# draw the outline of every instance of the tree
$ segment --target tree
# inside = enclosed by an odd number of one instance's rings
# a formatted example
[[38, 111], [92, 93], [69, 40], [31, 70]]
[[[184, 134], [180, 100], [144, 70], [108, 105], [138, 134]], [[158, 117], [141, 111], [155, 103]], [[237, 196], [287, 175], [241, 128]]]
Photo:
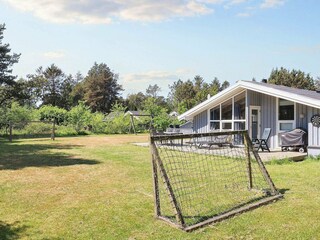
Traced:
[[315, 79], [315, 89], [318, 91], [320, 91], [320, 77], [317, 77], [316, 81]]
[[277, 84], [275, 85], [280, 85], [297, 88], [301, 89], [314, 90], [316, 89], [315, 86], [314, 80], [310, 75], [305, 73], [300, 70], [296, 70], [294, 69], [290, 71], [282, 67], [279, 69], [277, 68], [272, 70], [272, 71], [268, 79], [268, 83]]
[[89, 71], [84, 81], [85, 98], [86, 102], [91, 108], [94, 112], [96, 111], [100, 111], [105, 113], [110, 112], [112, 106], [119, 98], [120, 91], [123, 91], [122, 86], [117, 83], [118, 79], [118, 75], [113, 73], [106, 64], [102, 63], [100, 64], [94, 63], [93, 67]]
[[57, 106], [69, 110], [73, 106], [77, 105], [79, 100], [83, 99], [78, 97], [75, 92], [72, 94], [76, 86], [82, 78], [78, 73], [74, 78], [71, 74], [67, 75], [58, 67], [54, 63], [44, 70], [43, 67], [39, 67], [36, 71], [36, 73], [28, 75], [28, 79], [25, 85], [26, 89], [24, 91], [28, 92], [30, 100], [34, 103], [40, 103], [43, 105], [50, 105]]
[[11, 50], [9, 46], [9, 44], [5, 44], [2, 42], [3, 38], [3, 33], [6, 28], [5, 29], [5, 24], [0, 24], [0, 91], [1, 95], [0, 100], [0, 104], [1, 104], [8, 99], [15, 93], [13, 92], [11, 87], [16, 84], [15, 83], [14, 79], [17, 77], [12, 75], [12, 65], [18, 62], [20, 57], [20, 54], [18, 54], [14, 53], [10, 54]]
[[74, 81], [75, 85], [72, 87], [72, 91], [70, 93], [70, 97], [72, 100], [72, 106], [77, 106], [80, 101], [84, 101], [85, 90], [84, 89], [84, 78], [80, 72], [78, 72], [74, 77]]
[[171, 91], [170, 92], [169, 97], [172, 103], [174, 108], [180, 113], [184, 112], [191, 108], [195, 105], [200, 103], [207, 99], [208, 95], [212, 96], [225, 89], [230, 85], [228, 81], [224, 81], [222, 85], [220, 83], [218, 79], [215, 77], [211, 83], [206, 83], [202, 77], [197, 74], [192, 81], [188, 80], [184, 82], [180, 79], [171, 86], [169, 86]]
[[61, 124], [66, 121], [67, 117], [67, 111], [64, 109], [60, 108], [56, 106], [48, 105], [44, 105], [38, 110], [40, 117], [39, 115], [40, 120], [49, 121], [56, 121], [56, 123]]
[[46, 81], [45, 89], [46, 91], [43, 97], [43, 104], [51, 104], [54, 106], [61, 106], [61, 90], [63, 82], [66, 78], [65, 79], [65, 75], [61, 69], [56, 66], [56, 65], [52, 64], [51, 66], [47, 67], [43, 74]]
[[143, 109], [143, 105], [145, 101], [148, 98], [141, 92], [139, 92], [135, 94], [129, 94], [126, 99], [126, 105], [128, 108], [128, 110], [141, 110]]
[[176, 83], [175, 81], [172, 86], [169, 86], [171, 91], [170, 96], [174, 105], [176, 108], [179, 104], [183, 104], [187, 110], [194, 106], [195, 102], [196, 91], [195, 90], [193, 84], [191, 80], [187, 80], [186, 83], [179, 79]]
[[[72, 106], [77, 105], [80, 100], [83, 100], [81, 99], [74, 99], [75, 96], [72, 95], [73, 90], [78, 83], [76, 77], [75, 79], [72, 75], [68, 75], [61, 84], [60, 95], [60, 97], [58, 105], [63, 108], [69, 110]], [[77, 100], [76, 104], [75, 105], [75, 100]]]
[[144, 103], [144, 110], [149, 114], [153, 116], [156, 116], [160, 114], [162, 107], [160, 106], [156, 103], [156, 99], [151, 97], [150, 97], [146, 99]]
[[53, 64], [44, 70], [41, 66], [37, 69], [35, 74], [28, 75], [29, 80], [31, 85], [33, 89], [33, 95], [37, 100], [35, 101], [40, 101], [42, 105], [61, 106], [61, 92], [62, 84], [66, 78], [62, 70], [55, 65]]
[[149, 96], [154, 97], [152, 98], [157, 98], [158, 94], [161, 92], [161, 88], [156, 84], [154, 85], [149, 85], [147, 89], [146, 90], [146, 95]]
[[230, 85], [231, 84], [227, 81], [224, 81], [221, 86], [219, 90], [219, 92], [220, 92], [229, 87]]

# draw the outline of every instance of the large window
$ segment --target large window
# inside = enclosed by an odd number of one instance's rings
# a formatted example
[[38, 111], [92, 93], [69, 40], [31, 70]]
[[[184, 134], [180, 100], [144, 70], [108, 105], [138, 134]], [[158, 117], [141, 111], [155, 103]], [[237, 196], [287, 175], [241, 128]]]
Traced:
[[292, 130], [295, 126], [295, 106], [293, 102], [283, 99], [279, 99], [278, 110], [278, 115], [279, 131], [285, 131]]
[[237, 120], [244, 120], [245, 118], [245, 92], [242, 92], [244, 93], [238, 95], [234, 97], [234, 119]]
[[246, 101], [245, 96], [245, 92], [244, 92], [230, 99], [211, 109], [210, 110], [210, 131], [219, 130], [245, 130], [245, 103]]
[[221, 105], [221, 115], [222, 115], [221, 119], [224, 120], [232, 120], [232, 99], [231, 99], [227, 101], [222, 104]]
[[211, 131], [216, 130], [220, 130], [220, 105], [210, 110], [210, 129]]

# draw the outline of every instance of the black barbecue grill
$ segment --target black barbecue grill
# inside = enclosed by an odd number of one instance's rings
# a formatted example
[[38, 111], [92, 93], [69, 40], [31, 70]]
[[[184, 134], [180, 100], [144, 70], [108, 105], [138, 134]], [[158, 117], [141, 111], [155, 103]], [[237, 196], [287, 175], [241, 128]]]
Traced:
[[298, 150], [302, 153], [306, 151], [307, 145], [307, 132], [303, 129], [297, 128], [292, 130], [281, 134], [281, 150], [283, 151], [294, 150]]

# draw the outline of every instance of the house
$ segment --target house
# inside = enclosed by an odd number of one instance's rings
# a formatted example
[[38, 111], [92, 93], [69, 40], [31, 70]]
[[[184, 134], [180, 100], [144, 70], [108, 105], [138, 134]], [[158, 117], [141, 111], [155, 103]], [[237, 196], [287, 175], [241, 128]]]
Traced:
[[226, 89], [182, 114], [177, 118], [193, 122], [193, 130], [198, 133], [202, 133], [214, 130], [248, 130], [251, 139], [260, 138], [264, 128], [272, 128], [269, 140], [270, 149], [278, 149], [281, 145], [280, 133], [299, 127], [308, 130], [308, 155], [320, 155], [320, 93], [316, 91], [312, 91], [293, 88], [260, 82], [246, 81], [238, 81], [236, 84]]

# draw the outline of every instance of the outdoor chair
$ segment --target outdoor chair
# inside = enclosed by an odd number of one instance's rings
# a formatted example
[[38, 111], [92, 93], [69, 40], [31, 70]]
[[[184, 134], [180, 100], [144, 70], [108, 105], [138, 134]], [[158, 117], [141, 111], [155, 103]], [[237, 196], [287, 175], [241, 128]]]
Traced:
[[262, 151], [267, 150], [269, 152], [270, 152], [269, 145], [268, 147], [268, 142], [271, 132], [271, 128], [265, 128], [263, 132], [262, 137], [259, 139], [254, 139], [253, 142], [254, 146], [254, 150], [259, 151], [260, 148]]

